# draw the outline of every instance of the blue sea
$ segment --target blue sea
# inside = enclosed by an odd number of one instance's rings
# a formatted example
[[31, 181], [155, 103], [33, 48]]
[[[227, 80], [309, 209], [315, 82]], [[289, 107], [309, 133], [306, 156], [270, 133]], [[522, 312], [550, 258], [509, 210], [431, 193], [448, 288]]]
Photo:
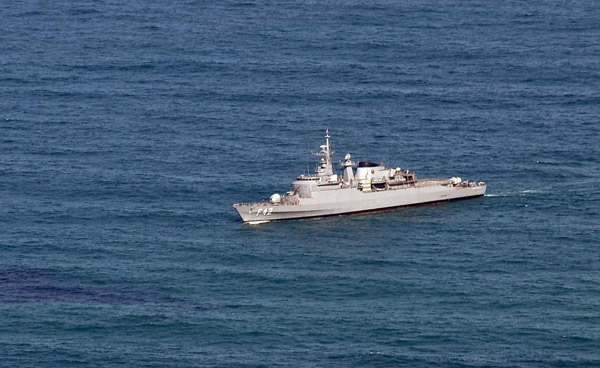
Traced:
[[[124, 1], [118, 0], [24, 1], [0, 3], [0, 367], [600, 367], [600, 8], [597, 1], [420, 1]], [[311, 169], [326, 129], [330, 130], [336, 163], [346, 154], [413, 170], [421, 177], [459, 177], [488, 183], [485, 197], [372, 214], [244, 225], [231, 204], [256, 201], [287, 191], [296, 176]]]

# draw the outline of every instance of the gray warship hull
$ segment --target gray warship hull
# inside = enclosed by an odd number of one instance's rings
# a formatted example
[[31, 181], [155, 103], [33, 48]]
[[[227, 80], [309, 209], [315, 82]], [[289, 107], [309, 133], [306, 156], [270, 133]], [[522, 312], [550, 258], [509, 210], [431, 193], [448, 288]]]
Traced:
[[[406, 206], [474, 197], [485, 195], [486, 183], [463, 181], [459, 178], [418, 180], [416, 174], [409, 170], [403, 170], [399, 167], [393, 168], [386, 168], [383, 163], [363, 162], [353, 162], [349, 153], [342, 163], [344, 171], [341, 177], [334, 173], [329, 131], [326, 131], [326, 144], [320, 146], [321, 151], [313, 154], [322, 158], [313, 175], [300, 175], [292, 184], [292, 190], [283, 195], [273, 194], [269, 201], [254, 203], [237, 203], [233, 206], [245, 223], [260, 223], [278, 220], [286, 220], [339, 215], [382, 210]], [[354, 167], [358, 167], [355, 174]]]
[[275, 204], [268, 202], [234, 204], [234, 207], [245, 223], [261, 223], [278, 220], [285, 220], [340, 215], [389, 209], [428, 203], [454, 200], [482, 196], [486, 193], [486, 184], [470, 186], [454, 186], [447, 180], [423, 180], [413, 187], [404, 188], [392, 190], [365, 192], [355, 188], [347, 188], [315, 192], [311, 198], [302, 198], [293, 203], [284, 203]]

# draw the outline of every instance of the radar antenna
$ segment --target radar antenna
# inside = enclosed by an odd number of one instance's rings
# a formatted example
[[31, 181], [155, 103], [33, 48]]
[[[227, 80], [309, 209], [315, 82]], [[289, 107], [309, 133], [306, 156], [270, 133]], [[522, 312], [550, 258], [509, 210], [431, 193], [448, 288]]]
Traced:
[[351, 160], [352, 157], [350, 153], [347, 153], [345, 156], [344, 161], [341, 161], [341, 163], [343, 167], [353, 167], [357, 166], [357, 163]]

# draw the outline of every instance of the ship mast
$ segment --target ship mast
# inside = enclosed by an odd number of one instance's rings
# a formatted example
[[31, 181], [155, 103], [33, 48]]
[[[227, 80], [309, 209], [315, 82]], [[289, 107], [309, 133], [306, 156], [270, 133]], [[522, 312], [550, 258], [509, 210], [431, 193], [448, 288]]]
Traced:
[[316, 155], [321, 157], [320, 163], [317, 169], [316, 173], [320, 176], [326, 176], [328, 177], [334, 175], [333, 169], [333, 165], [331, 157], [333, 153], [331, 150], [329, 130], [327, 128], [325, 137], [326, 139], [326, 144], [320, 146], [321, 152], [312, 154]]

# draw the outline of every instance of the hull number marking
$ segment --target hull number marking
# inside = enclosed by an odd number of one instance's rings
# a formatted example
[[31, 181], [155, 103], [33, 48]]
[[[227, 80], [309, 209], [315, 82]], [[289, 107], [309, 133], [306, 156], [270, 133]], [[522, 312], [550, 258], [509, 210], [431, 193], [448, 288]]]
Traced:
[[273, 208], [259, 208], [257, 211], [256, 217], [257, 216], [259, 216], [261, 214], [268, 216], [272, 214], [273, 210]]

